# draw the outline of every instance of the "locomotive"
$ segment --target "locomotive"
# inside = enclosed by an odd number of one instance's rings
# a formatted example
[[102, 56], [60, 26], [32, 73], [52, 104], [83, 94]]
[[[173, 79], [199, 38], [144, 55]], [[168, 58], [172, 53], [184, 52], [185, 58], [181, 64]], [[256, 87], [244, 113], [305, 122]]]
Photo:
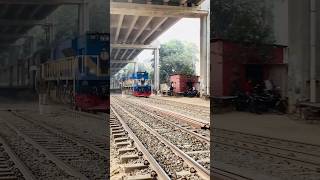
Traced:
[[86, 111], [99, 112], [109, 112], [109, 57], [110, 45], [109, 47], [110, 36], [106, 33], [88, 33], [86, 34], [64, 42], [54, 48], [51, 54], [51, 59], [41, 65], [41, 79], [45, 81], [47, 85], [50, 98], [60, 102], [70, 103], [75, 109]]
[[149, 97], [151, 94], [151, 87], [148, 75], [149, 74], [145, 71], [146, 72], [138, 72], [131, 74], [130, 74], [128, 78], [122, 79], [122, 91], [137, 97]]

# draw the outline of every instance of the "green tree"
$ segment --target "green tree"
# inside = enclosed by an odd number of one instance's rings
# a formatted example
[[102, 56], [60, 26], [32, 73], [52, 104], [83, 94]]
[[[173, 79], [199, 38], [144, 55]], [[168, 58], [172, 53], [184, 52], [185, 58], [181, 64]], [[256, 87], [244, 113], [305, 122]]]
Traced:
[[211, 38], [219, 38], [231, 40], [241, 42], [248, 42], [258, 44], [273, 43], [274, 38], [272, 30], [270, 26], [270, 19], [272, 19], [272, 13], [270, 9], [267, 5], [266, 1], [256, 0], [212, 0], [210, 6], [211, 4]]
[[237, 54], [229, 54], [229, 56], [237, 56], [230, 59], [237, 59], [242, 61], [246, 61], [248, 59], [247, 55], [254, 50], [260, 57], [261, 62], [266, 62], [273, 58], [272, 53], [273, 46], [266, 46], [265, 44], [274, 44], [274, 35], [271, 26], [273, 16], [272, 15], [271, 9], [266, 1], [256, 0], [215, 0], [211, 2], [211, 15], [212, 19], [210, 23], [211, 29], [211, 39], [221, 39], [230, 40], [236, 42], [242, 43], [243, 50]]
[[170, 74], [179, 73], [190, 75], [194, 75], [195, 74], [195, 70], [194, 66], [196, 61], [198, 61], [197, 57], [198, 49], [196, 45], [192, 43], [184, 42], [177, 40], [172, 40], [160, 46], [160, 82], [163, 83], [169, 82], [168, 81]]

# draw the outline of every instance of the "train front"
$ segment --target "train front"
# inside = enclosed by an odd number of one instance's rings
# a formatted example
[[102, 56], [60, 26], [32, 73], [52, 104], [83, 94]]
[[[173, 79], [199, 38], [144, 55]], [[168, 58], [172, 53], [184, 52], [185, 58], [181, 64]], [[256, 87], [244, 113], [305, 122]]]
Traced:
[[137, 72], [135, 75], [135, 84], [134, 82], [132, 89], [133, 87], [133, 96], [140, 97], [149, 97], [151, 94], [151, 88], [150, 81], [148, 77], [148, 73], [146, 72]]
[[98, 112], [109, 112], [110, 101], [109, 92], [109, 34], [101, 33], [96, 33], [94, 34], [88, 34], [84, 37], [79, 38], [76, 43], [77, 43], [77, 48], [79, 53], [77, 57], [77, 64], [78, 70], [76, 78], [76, 87], [75, 104], [76, 108], [81, 109], [85, 111]]

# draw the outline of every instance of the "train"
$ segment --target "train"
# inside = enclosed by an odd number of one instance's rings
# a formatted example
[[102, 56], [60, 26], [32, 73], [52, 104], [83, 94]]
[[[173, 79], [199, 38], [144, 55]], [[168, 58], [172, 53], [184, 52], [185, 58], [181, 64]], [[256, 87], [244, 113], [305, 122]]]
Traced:
[[149, 76], [148, 72], [144, 71], [146, 72], [138, 72], [130, 74], [128, 77], [122, 79], [122, 92], [127, 93], [125, 94], [130, 94], [136, 97], [148, 97], [151, 95], [152, 91], [151, 85], [150, 83]]
[[71, 104], [76, 109], [81, 111], [100, 112], [109, 112], [110, 101], [109, 96], [109, 83], [110, 79], [109, 70], [110, 33], [85, 33], [87, 34], [59, 43], [52, 51], [50, 60], [41, 64], [40, 71], [41, 76], [40, 81], [44, 81], [47, 87], [47, 91], [50, 98], [57, 101]]

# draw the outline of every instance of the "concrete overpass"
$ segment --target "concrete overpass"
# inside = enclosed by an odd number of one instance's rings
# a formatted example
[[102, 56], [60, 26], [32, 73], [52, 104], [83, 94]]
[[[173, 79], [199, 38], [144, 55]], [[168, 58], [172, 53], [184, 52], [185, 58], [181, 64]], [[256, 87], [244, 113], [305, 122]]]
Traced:
[[[30, 43], [30, 52], [33, 53], [35, 49], [33, 35], [28, 35], [28, 31], [37, 26], [45, 26], [48, 40], [53, 40], [52, 23], [51, 23], [45, 19], [60, 6], [65, 5], [77, 5], [79, 13], [79, 33], [82, 34], [89, 30], [89, 23], [88, 0], [0, 0], [0, 53], [2, 58], [0, 64], [1, 64], [0, 77], [0, 87], [23, 87], [28, 86], [28, 80], [34, 82], [33, 78], [25, 75], [29, 73], [31, 74], [34, 72], [25, 72], [24, 67], [26, 63], [18, 60], [22, 60], [19, 56], [19, 51], [23, 48], [23, 44], [17, 44], [18, 40], [23, 39], [27, 39], [26, 43]], [[35, 72], [35, 69], [31, 70]]]
[[[201, 45], [200, 49], [201, 83], [202, 94], [209, 94], [209, 67], [210, 60], [209, 55], [210, 49], [209, 44], [209, 15], [207, 11], [201, 10], [199, 5], [204, 1], [202, 0], [146, 0], [148, 1], [129, 0], [126, 2], [119, 0], [114, 0], [110, 5], [111, 19], [110, 17], [111, 44], [111, 60], [110, 67], [111, 75], [115, 75], [118, 71], [129, 63], [145, 49], [152, 49], [155, 53], [155, 67], [158, 67], [159, 63], [159, 46], [152, 44], [159, 36], [171, 27], [182, 18], [201, 18]], [[159, 68], [155, 68], [155, 77], [154, 81], [156, 90], [159, 90]]]
[[42, 25], [47, 26], [51, 25], [43, 20], [48, 16], [61, 5], [78, 5], [80, 18], [79, 19], [79, 29], [80, 33], [84, 33], [89, 29], [88, 10], [88, 4], [87, 0], [0, 0], [0, 42], [1, 50], [4, 51], [11, 47], [14, 42], [21, 38], [29, 38], [30, 36], [25, 35], [29, 30], [35, 26]]

